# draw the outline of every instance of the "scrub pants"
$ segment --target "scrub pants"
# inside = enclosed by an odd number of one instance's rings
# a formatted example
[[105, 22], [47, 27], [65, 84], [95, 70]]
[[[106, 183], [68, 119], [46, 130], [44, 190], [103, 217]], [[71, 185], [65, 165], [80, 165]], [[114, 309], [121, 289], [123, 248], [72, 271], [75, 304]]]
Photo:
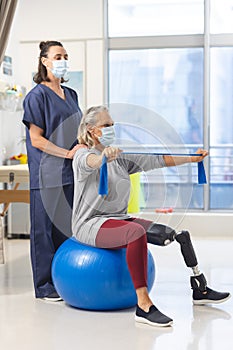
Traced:
[[72, 184], [61, 187], [41, 189], [30, 189], [30, 208], [31, 230], [30, 234], [31, 254], [31, 258], [35, 295], [38, 298], [42, 298], [56, 291], [52, 283], [51, 268], [52, 260], [57, 249], [66, 239], [72, 236], [71, 221], [74, 189]]

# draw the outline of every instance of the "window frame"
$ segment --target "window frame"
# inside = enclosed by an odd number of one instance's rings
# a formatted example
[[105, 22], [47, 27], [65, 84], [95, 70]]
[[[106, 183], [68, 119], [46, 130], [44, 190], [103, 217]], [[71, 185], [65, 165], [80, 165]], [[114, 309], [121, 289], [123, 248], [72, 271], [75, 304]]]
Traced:
[[[104, 31], [106, 40], [105, 41], [105, 100], [109, 105], [109, 51], [116, 50], [150, 49], [183, 48], [202, 48], [204, 53], [203, 58], [203, 67], [204, 73], [203, 90], [204, 94], [203, 99], [203, 143], [205, 149], [210, 149], [210, 66], [210, 50], [214, 47], [233, 47], [233, 33], [210, 34], [210, 6], [211, 0], [204, 0], [204, 33], [200, 34], [151, 36], [129, 37], [108, 37], [108, 1], [105, 1], [105, 9], [104, 7], [105, 20]], [[204, 186], [203, 197], [203, 209], [198, 210], [202, 212], [228, 212], [232, 213], [233, 210], [229, 209], [210, 209], [210, 161], [208, 156], [205, 161], [205, 167], [207, 180], [207, 184]], [[197, 210], [191, 209], [188, 211], [197, 211]]]

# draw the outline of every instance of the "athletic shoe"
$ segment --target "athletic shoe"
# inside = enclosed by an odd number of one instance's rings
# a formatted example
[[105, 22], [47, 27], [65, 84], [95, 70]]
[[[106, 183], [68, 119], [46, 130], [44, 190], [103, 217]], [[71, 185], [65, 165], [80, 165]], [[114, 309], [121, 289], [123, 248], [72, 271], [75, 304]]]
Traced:
[[216, 304], [221, 303], [227, 300], [231, 297], [230, 293], [226, 292], [218, 292], [206, 287], [206, 289], [207, 293], [199, 291], [198, 289], [193, 290], [193, 304], [197, 305], [210, 304]]
[[43, 300], [55, 302], [64, 300], [59, 296], [60, 295], [56, 292], [54, 292], [50, 294], [49, 295], [42, 298]]
[[150, 307], [148, 312], [146, 312], [143, 310], [137, 305], [136, 310], [135, 321], [137, 322], [152, 325], [150, 326], [164, 327], [172, 325], [173, 321], [172, 319], [163, 314], [153, 305]]

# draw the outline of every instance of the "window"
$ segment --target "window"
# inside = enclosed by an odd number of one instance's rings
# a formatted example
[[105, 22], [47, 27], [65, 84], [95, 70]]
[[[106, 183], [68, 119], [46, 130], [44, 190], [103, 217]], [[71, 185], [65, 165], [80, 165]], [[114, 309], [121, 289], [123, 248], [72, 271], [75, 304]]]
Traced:
[[[109, 72], [109, 96], [111, 103], [128, 103], [145, 107], [154, 111], [164, 117], [172, 126], [182, 138], [184, 143], [194, 145], [198, 144], [202, 145], [203, 139], [202, 125], [203, 123], [203, 49], [151, 49], [147, 50], [124, 50], [110, 51], [109, 56], [110, 61]], [[138, 121], [142, 126], [147, 118], [141, 116]]]
[[210, 191], [210, 204], [212, 209], [216, 209], [220, 208], [224, 209], [229, 208], [233, 208], [233, 48], [211, 48], [211, 79], [210, 118], [210, 151], [211, 167], [210, 180], [211, 184]]
[[184, 34], [192, 34], [203, 33], [204, 27], [203, 5], [204, 1], [202, 0], [146, 0], [111, 0], [108, 2], [109, 14], [109, 37], [136, 36], [167, 35]]
[[114, 119], [119, 122], [124, 121], [124, 125], [118, 125], [118, 136], [130, 143], [150, 152], [160, 152], [166, 148], [171, 152], [178, 147], [184, 153], [192, 153], [199, 147], [204, 147], [210, 150], [210, 156], [206, 163], [208, 182], [203, 192], [203, 187], [196, 184], [197, 167], [183, 166], [177, 170], [170, 168], [140, 176], [146, 202], [141, 205], [146, 208], [153, 208], [159, 206], [173, 206], [177, 208], [233, 210], [233, 63], [233, 0], [178, 1], [147, 0], [108, 0], [109, 44], [109, 78], [108, 82], [109, 102], [115, 113]]
[[[203, 49], [168, 49], [109, 51], [109, 99], [114, 105], [114, 120], [126, 120], [135, 126], [123, 125], [119, 130], [118, 138], [125, 139], [124, 150], [129, 142], [134, 144], [138, 149], [145, 148], [150, 152], [187, 153], [193, 153], [198, 147], [202, 147], [203, 134], [202, 130], [203, 118]], [[158, 170], [143, 176], [142, 180], [146, 194], [145, 207], [161, 206], [161, 196], [163, 192], [163, 206], [175, 206], [179, 208], [187, 207], [198, 208], [203, 207], [202, 192], [202, 187], [197, 185], [197, 175], [194, 168], [193, 180], [188, 177], [189, 169], [168, 168], [163, 172], [166, 177], [166, 183], [171, 185], [164, 187], [164, 178]], [[121, 110], [116, 111], [117, 102], [121, 105]], [[157, 199], [159, 185], [161, 193]], [[179, 171], [184, 172], [183, 176]]]
[[212, 0], [210, 9], [211, 9], [210, 23], [211, 23], [210, 31], [215, 34], [222, 33], [232, 33], [233, 31], [233, 0]]

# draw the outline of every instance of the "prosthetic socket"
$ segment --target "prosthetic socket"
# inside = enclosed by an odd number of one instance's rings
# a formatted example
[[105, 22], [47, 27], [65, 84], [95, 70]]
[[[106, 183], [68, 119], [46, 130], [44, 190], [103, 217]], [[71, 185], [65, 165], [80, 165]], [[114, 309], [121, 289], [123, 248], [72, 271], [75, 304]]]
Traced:
[[194, 274], [191, 278], [191, 283], [192, 289], [197, 289], [201, 291], [205, 291], [207, 283], [205, 278], [203, 274], [201, 274], [198, 268], [198, 264], [195, 252], [191, 241], [189, 231], [182, 231], [178, 233], [173, 229], [167, 226], [160, 224], [153, 223], [147, 230], [147, 242], [152, 244], [161, 246], [165, 246], [169, 244], [175, 240], [180, 244], [181, 252], [187, 267], [192, 268]]

